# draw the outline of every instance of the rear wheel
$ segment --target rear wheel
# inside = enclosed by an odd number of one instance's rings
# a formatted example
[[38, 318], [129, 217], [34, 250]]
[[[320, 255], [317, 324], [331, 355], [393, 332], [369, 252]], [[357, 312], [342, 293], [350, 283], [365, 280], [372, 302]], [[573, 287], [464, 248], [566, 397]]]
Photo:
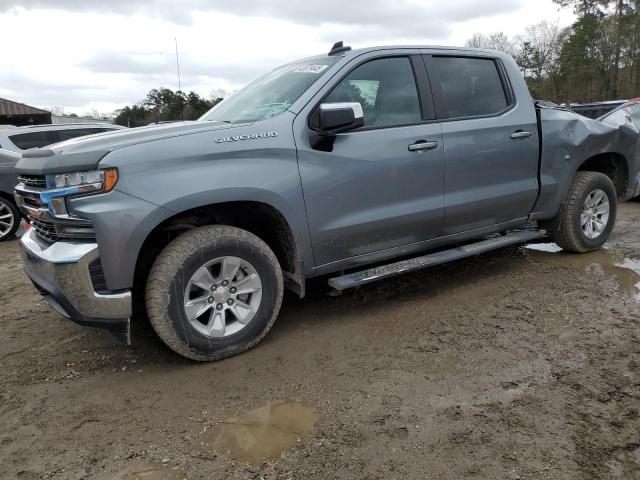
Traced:
[[178, 237], [163, 250], [154, 263], [147, 282], [146, 295], [147, 310], [151, 324], [162, 340], [176, 352], [188, 358], [201, 361], [217, 360], [245, 351], [259, 342], [267, 333], [275, 321], [281, 305], [284, 287], [281, 269], [273, 252], [262, 240], [247, 231], [227, 226], [208, 226], [192, 230]]
[[565, 250], [576, 252], [587, 252], [600, 248], [609, 237], [615, 223], [617, 208], [617, 197], [615, 188], [610, 178], [601, 173], [580, 171], [576, 176], [561, 210], [556, 217], [549, 223], [553, 237], [557, 244]]
[[10, 201], [0, 196], [0, 241], [5, 241], [13, 238], [19, 226], [20, 220], [20, 215], [16, 206]]

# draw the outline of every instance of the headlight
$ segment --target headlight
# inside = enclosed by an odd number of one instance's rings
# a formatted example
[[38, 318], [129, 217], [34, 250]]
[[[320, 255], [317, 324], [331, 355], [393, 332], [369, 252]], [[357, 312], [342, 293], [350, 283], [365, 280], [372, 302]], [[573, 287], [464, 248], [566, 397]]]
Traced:
[[52, 188], [59, 189], [70, 189], [70, 195], [94, 192], [110, 192], [115, 186], [118, 179], [117, 169], [113, 168], [108, 169], [67, 173], [55, 175], [51, 176]]
[[110, 168], [108, 169], [67, 173], [48, 176], [47, 180], [48, 190], [40, 192], [40, 198], [43, 204], [47, 205], [48, 209], [55, 216], [64, 218], [67, 214], [67, 210], [66, 199], [70, 197], [85, 195], [89, 194], [110, 192], [115, 186], [118, 180], [118, 173], [116, 168]]

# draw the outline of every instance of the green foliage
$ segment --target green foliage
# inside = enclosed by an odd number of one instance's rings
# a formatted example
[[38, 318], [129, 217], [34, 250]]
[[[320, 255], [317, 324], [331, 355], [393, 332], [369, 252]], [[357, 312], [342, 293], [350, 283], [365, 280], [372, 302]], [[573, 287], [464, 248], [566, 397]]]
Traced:
[[124, 107], [116, 112], [115, 123], [121, 125], [132, 127], [143, 126], [152, 123], [182, 120], [195, 120], [223, 99], [219, 98], [209, 100], [201, 97], [195, 92], [185, 93], [181, 91], [175, 91], [165, 88], [151, 89], [145, 98], [136, 105]]
[[[573, 9], [577, 17], [574, 24], [563, 30], [546, 22], [530, 26], [523, 35], [507, 42], [498, 34], [486, 36], [476, 34], [468, 41], [468, 45], [503, 50], [514, 55], [524, 75], [534, 98], [551, 100], [558, 103], [571, 102], [585, 102], [631, 98], [640, 96], [640, 0], [553, 0], [560, 6]], [[496, 42], [497, 38], [502, 38], [501, 42]]]

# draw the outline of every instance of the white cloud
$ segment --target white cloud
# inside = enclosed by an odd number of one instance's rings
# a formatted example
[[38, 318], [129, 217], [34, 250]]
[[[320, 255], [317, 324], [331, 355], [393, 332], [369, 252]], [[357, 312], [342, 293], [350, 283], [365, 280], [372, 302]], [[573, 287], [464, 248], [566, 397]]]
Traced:
[[17, 39], [0, 54], [0, 96], [41, 107], [60, 106], [81, 113], [90, 109], [111, 110], [141, 100], [149, 89], [162, 86], [177, 88], [174, 36], [178, 38], [181, 55], [182, 88], [208, 96], [213, 88], [234, 89], [273, 66], [297, 58], [328, 51], [333, 41], [342, 40], [355, 47], [380, 44], [461, 44], [475, 32], [505, 31], [509, 35], [521, 33], [527, 25], [546, 19], [559, 19], [562, 26], [571, 22], [571, 11], [561, 10], [550, 0], [502, 0], [441, 2], [434, 0], [366, 0], [307, 2], [288, 0], [183, 0], [56, 0], [0, 0], [0, 21], [4, 39]]

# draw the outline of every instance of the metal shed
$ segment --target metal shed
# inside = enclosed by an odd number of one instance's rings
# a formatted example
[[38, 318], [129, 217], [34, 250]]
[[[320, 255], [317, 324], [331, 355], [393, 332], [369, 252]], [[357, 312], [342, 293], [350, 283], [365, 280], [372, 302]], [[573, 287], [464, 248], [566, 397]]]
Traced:
[[17, 126], [21, 126], [43, 124], [48, 124], [52, 122], [51, 112], [33, 107], [6, 99], [0, 97], [0, 124], [8, 124]]

